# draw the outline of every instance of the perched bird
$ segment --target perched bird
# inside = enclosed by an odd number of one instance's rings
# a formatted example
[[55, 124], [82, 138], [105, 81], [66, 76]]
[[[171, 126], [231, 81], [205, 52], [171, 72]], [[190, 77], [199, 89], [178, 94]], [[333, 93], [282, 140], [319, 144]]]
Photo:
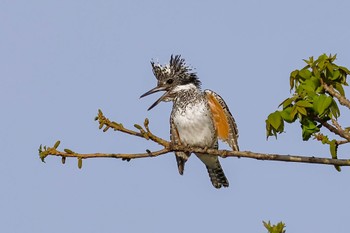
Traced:
[[[143, 94], [140, 98], [144, 97], [159, 91], [165, 91], [165, 93], [154, 103], [147, 109], [150, 110], [162, 101], [173, 101], [173, 106], [170, 118], [170, 132], [171, 142], [178, 145], [207, 148], [218, 148], [218, 138], [225, 142], [235, 151], [239, 150], [237, 139], [238, 139], [238, 130], [235, 121], [223, 99], [217, 94], [210, 90], [201, 91], [201, 83], [196, 74], [185, 62], [181, 55], [171, 56], [169, 64], [163, 66], [158, 63], [151, 61], [153, 72], [158, 82], [156, 87]], [[211, 182], [215, 188], [228, 187], [229, 183], [219, 162], [218, 156], [208, 154], [196, 153], [198, 157], [205, 165], [208, 171]], [[191, 153], [179, 152], [175, 152], [179, 173], [183, 175], [185, 163], [188, 159]]]

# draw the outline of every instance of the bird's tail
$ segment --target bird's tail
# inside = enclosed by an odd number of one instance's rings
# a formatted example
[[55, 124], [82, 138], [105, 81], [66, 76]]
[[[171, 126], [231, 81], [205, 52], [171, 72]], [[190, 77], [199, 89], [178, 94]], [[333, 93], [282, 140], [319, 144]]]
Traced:
[[206, 154], [200, 154], [198, 153], [197, 155], [200, 160], [205, 164], [211, 181], [214, 187], [218, 189], [222, 187], [228, 187], [229, 183], [226, 177], [219, 161], [218, 156]]
[[187, 161], [190, 155], [189, 153], [181, 152], [175, 152], [176, 158], [178, 169], [180, 175], [183, 175], [184, 171], [185, 164]]
[[227, 187], [229, 186], [229, 182], [226, 177], [222, 168], [218, 160], [218, 166], [214, 167], [216, 168], [211, 168], [207, 166], [206, 165], [208, 172], [209, 176], [213, 186], [218, 189], [222, 187]]

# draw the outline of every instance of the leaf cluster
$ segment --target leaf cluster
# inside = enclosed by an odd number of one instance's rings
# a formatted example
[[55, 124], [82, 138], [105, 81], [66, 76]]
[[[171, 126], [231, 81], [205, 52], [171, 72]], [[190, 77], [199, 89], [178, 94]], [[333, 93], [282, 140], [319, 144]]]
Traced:
[[[299, 122], [302, 130], [302, 138], [305, 142], [313, 136], [323, 136], [319, 133], [321, 127], [325, 125], [328, 121], [336, 120], [340, 115], [338, 104], [334, 97], [326, 89], [326, 87], [333, 87], [337, 93], [345, 98], [344, 86], [348, 85], [346, 79], [350, 72], [346, 67], [340, 66], [334, 63], [336, 59], [336, 55], [328, 55], [324, 54], [315, 59], [312, 57], [305, 61], [306, 66], [299, 70], [297, 69], [290, 73], [290, 88], [292, 96], [286, 99], [278, 106], [283, 108], [268, 115], [266, 122], [266, 131], [267, 137], [274, 136], [277, 138], [277, 134], [284, 132], [284, 123], [290, 123]], [[326, 137], [322, 137], [320, 141], [331, 145], [331, 152], [334, 152], [334, 142]], [[331, 153], [336, 155], [336, 153]]]
[[263, 223], [265, 227], [268, 231], [268, 233], [284, 233], [287, 231], [283, 228], [285, 228], [285, 224], [282, 222], [280, 222], [274, 225], [271, 225], [270, 221], [267, 222], [263, 221]]
[[[45, 163], [45, 158], [50, 155], [56, 154], [60, 154], [61, 157], [62, 164], [65, 164], [66, 160], [66, 156], [62, 155], [61, 155], [62, 153], [57, 150], [60, 144], [60, 140], [56, 141], [53, 147], [43, 146], [41, 144], [38, 150], [41, 161]], [[64, 153], [65, 153], [71, 157], [76, 157], [78, 161], [78, 168], [81, 169], [82, 167], [82, 157], [77, 153], [71, 150], [66, 148], [65, 150], [64, 148]]]

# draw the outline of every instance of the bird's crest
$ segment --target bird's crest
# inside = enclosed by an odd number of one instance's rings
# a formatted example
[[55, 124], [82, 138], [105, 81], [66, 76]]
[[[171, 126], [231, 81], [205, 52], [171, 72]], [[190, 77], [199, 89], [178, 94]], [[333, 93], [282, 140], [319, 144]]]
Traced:
[[196, 72], [194, 72], [192, 68], [186, 64], [184, 59], [179, 55], [171, 55], [171, 57], [169, 62], [170, 63], [163, 66], [158, 63], [159, 62], [155, 63], [152, 59], [151, 63], [153, 72], [158, 81], [163, 81], [168, 78], [171, 77], [175, 79], [178, 79], [181, 83], [182, 84], [192, 83], [198, 87], [200, 87], [201, 83], [197, 76]]

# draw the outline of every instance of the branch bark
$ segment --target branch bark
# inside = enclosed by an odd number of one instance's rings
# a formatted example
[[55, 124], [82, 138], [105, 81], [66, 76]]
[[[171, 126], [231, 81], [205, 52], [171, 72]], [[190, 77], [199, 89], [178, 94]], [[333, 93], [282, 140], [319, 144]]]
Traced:
[[164, 148], [153, 152], [146, 150], [146, 153], [127, 154], [121, 153], [94, 153], [82, 154], [74, 152], [68, 148], [63, 151], [56, 150], [59, 145], [59, 141], [52, 147], [40, 146], [39, 151], [40, 158], [44, 161], [47, 156], [57, 156], [62, 157], [62, 162], [64, 162], [66, 158], [78, 158], [78, 166], [81, 167], [81, 159], [100, 158], [116, 158], [129, 161], [133, 159], [155, 157], [171, 152], [180, 151], [194, 153], [204, 153], [219, 156], [224, 158], [228, 157], [249, 158], [260, 160], [268, 160], [290, 162], [319, 164], [341, 166], [350, 166], [350, 159], [335, 159], [311, 156], [295, 155], [286, 155], [276, 154], [260, 153], [249, 151], [238, 151], [220, 150], [204, 148], [191, 147], [187, 147], [180, 145], [174, 145], [170, 142], [154, 135], [150, 130], [148, 126], [149, 122], [148, 119], [145, 119], [144, 128], [139, 125], [134, 125], [135, 128], [139, 130], [139, 132], [125, 128], [121, 123], [112, 122], [104, 116], [102, 112], [99, 110], [98, 115], [95, 120], [99, 121], [99, 128], [105, 132], [111, 128], [117, 131], [136, 136], [155, 142]]
[[344, 96], [340, 94], [334, 89], [332, 85], [328, 85], [324, 82], [322, 82], [324, 88], [331, 96], [336, 97], [341, 105], [345, 106], [350, 109], [350, 101]]
[[332, 132], [337, 135], [345, 139], [349, 142], [350, 142], [350, 134], [345, 132], [337, 122], [336, 120], [332, 120], [336, 127], [333, 126], [327, 122], [318, 117], [314, 117], [314, 119], [318, 122], [322, 124], [322, 126], [326, 127], [330, 132]]
[[346, 166], [350, 166], [350, 160], [346, 159], [336, 159], [317, 157], [312, 156], [292, 155], [270, 154], [264, 153], [260, 153], [248, 151], [237, 151], [221, 150], [181, 146], [169, 144], [169, 147], [164, 148], [160, 150], [152, 152], [148, 151], [145, 153], [130, 154], [116, 153], [92, 153], [88, 154], [70, 153], [60, 151], [54, 148], [49, 148], [43, 152], [47, 152], [46, 156], [49, 155], [63, 157], [71, 157], [80, 159], [101, 158], [114, 158], [126, 160], [136, 159], [143, 158], [155, 157], [172, 152], [179, 151], [195, 153], [203, 153], [220, 156], [224, 158], [228, 157], [247, 158], [255, 159], [260, 160], [268, 160], [290, 162], [303, 163], [322, 164], [327, 165]]

